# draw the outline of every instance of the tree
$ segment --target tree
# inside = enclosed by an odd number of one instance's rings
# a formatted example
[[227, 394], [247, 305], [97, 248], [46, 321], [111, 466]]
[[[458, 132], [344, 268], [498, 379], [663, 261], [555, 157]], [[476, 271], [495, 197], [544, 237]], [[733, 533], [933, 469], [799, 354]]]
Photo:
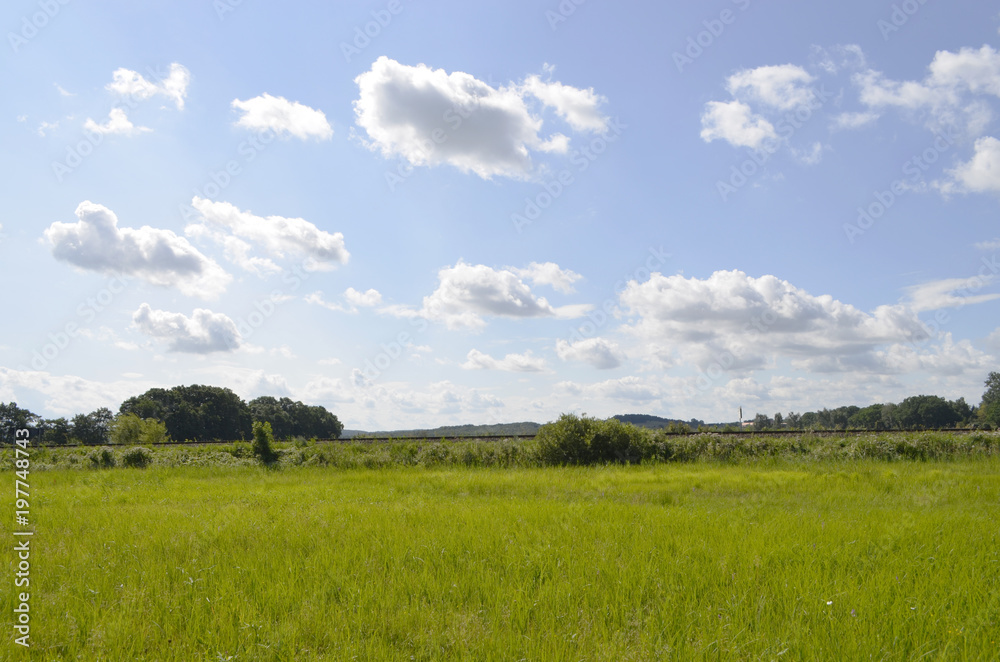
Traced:
[[44, 430], [42, 438], [43, 441], [59, 445], [64, 445], [68, 443], [72, 432], [72, 428], [68, 420], [64, 416], [56, 419], [46, 420], [44, 423]]
[[754, 431], [760, 432], [765, 430], [771, 425], [771, 421], [766, 415], [758, 413], [754, 418], [753, 427]]
[[196, 441], [245, 439], [252, 434], [252, 417], [248, 405], [228, 388], [198, 385], [173, 387], [169, 390], [154, 388], [139, 396], [132, 397], [121, 404], [120, 414], [134, 414], [143, 419], [155, 419], [163, 422], [170, 437], [179, 440], [192, 440]]
[[42, 419], [30, 411], [26, 409], [19, 408], [15, 402], [10, 403], [0, 403], [0, 439], [5, 443], [13, 443], [15, 431], [19, 429], [36, 428], [40, 426]]
[[978, 411], [978, 415], [982, 422], [993, 427], [1000, 427], [1000, 372], [990, 372], [985, 384], [987, 388], [983, 395], [981, 403]]
[[883, 420], [884, 404], [875, 404], [862, 408], [851, 416], [848, 421], [848, 427], [856, 429], [878, 430], [885, 427]]
[[779, 412], [774, 415], [773, 421], [776, 428], [780, 428], [783, 427], [783, 415]]
[[339, 419], [321, 406], [310, 406], [283, 396], [280, 400], [270, 396], [263, 396], [250, 401], [248, 405], [254, 421], [266, 421], [271, 423], [274, 435], [277, 439], [287, 439], [293, 437], [332, 439], [339, 437], [343, 429]]
[[911, 429], [920, 429], [952, 427], [962, 419], [953, 405], [943, 398], [931, 395], [919, 395], [907, 398], [898, 405], [897, 412], [901, 427]]
[[170, 441], [164, 423], [151, 418], [143, 420], [134, 414], [119, 414], [112, 423], [110, 437], [112, 444], [123, 445], [131, 445], [140, 444], [149, 445]]
[[100, 445], [108, 442], [110, 433], [110, 426], [113, 416], [110, 410], [106, 408], [100, 408], [89, 414], [78, 414], [73, 418], [71, 436], [83, 444], [90, 445]]
[[252, 424], [253, 438], [253, 453], [263, 462], [267, 464], [271, 463], [278, 457], [272, 446], [274, 440], [272, 430], [270, 423], [257, 421]]

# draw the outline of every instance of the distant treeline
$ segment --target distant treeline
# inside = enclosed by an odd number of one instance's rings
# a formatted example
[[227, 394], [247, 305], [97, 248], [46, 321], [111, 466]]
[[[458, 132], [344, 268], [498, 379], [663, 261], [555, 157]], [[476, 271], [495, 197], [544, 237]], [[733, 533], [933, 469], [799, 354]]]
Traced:
[[276, 438], [338, 438], [343, 428], [337, 417], [321, 406], [311, 406], [287, 398], [261, 397], [245, 402], [228, 388], [198, 385], [151, 389], [122, 403], [117, 414], [106, 408], [100, 408], [88, 414], [79, 414], [70, 419], [65, 418], [45, 419], [13, 403], [0, 403], [0, 434], [5, 442], [13, 439], [13, 430], [27, 428], [33, 430], [35, 440], [56, 444], [155, 443], [169, 440], [184, 441], [242, 440], [252, 438], [252, 426], [255, 421], [269, 422]]

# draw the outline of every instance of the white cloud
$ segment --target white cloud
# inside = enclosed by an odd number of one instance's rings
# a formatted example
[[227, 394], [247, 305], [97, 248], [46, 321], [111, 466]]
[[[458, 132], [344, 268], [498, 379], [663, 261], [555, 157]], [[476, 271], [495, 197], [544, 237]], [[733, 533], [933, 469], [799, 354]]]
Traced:
[[143, 333], [155, 339], [169, 342], [169, 351], [203, 354], [221, 351], [232, 351], [240, 347], [242, 340], [234, 321], [225, 315], [205, 309], [195, 309], [191, 318], [182, 314], [152, 309], [146, 302], [133, 315], [133, 324]]
[[536, 74], [525, 79], [524, 90], [541, 101], [547, 106], [554, 108], [557, 114], [565, 120], [575, 131], [605, 132], [608, 128], [609, 118], [600, 114], [598, 108], [607, 99], [590, 88], [586, 90], [572, 87], [558, 82], [544, 82]]
[[532, 170], [531, 151], [566, 151], [568, 138], [558, 133], [543, 139], [540, 135], [543, 120], [531, 112], [524, 98], [530, 88], [577, 130], [594, 131], [604, 119], [595, 110], [602, 99], [591, 90], [581, 90], [556, 83], [531, 83], [527, 86], [494, 87], [464, 72], [447, 72], [424, 65], [408, 66], [383, 56], [374, 61], [371, 69], [355, 78], [360, 94], [354, 105], [357, 125], [367, 132], [370, 148], [379, 150], [386, 158], [398, 156], [417, 166], [451, 165], [465, 172], [472, 172], [487, 180], [496, 175], [524, 179]]
[[655, 385], [633, 376], [624, 377], [591, 384], [584, 384], [566, 381], [555, 384], [556, 389], [576, 396], [580, 396], [590, 400], [597, 398], [605, 398], [640, 403], [645, 403], [662, 398], [662, 390]]
[[333, 136], [333, 131], [323, 112], [296, 102], [291, 102], [282, 97], [276, 97], [266, 94], [243, 101], [236, 99], [232, 101], [232, 107], [243, 113], [234, 125], [256, 131], [273, 130], [279, 135], [291, 135], [301, 139], [316, 138], [320, 140], [328, 140]]
[[[216, 202], [195, 196], [190, 204], [202, 217], [206, 229], [197, 225], [189, 225], [185, 230], [186, 234], [194, 236], [204, 236], [218, 240], [226, 235], [219, 234], [218, 230], [226, 230], [236, 237], [254, 243], [274, 258], [284, 258], [289, 255], [306, 258], [306, 268], [310, 270], [330, 270], [341, 264], [346, 264], [349, 258], [342, 233], [330, 233], [301, 218], [288, 218], [277, 216], [260, 217], [239, 209], [228, 202]], [[258, 262], [258, 268], [273, 269], [273, 261]], [[248, 258], [244, 251], [239, 262], [246, 265]]]
[[497, 359], [472, 348], [468, 354], [465, 362], [460, 367], [468, 370], [477, 369], [500, 370], [514, 372], [540, 372], [545, 370], [545, 360], [532, 356], [531, 351], [521, 354], [508, 354], [502, 359]]
[[534, 296], [529, 287], [510, 269], [496, 269], [483, 265], [470, 265], [460, 260], [455, 266], [442, 268], [438, 273], [439, 285], [432, 294], [424, 298], [421, 310], [397, 306], [381, 308], [382, 312], [401, 317], [420, 317], [444, 323], [450, 329], [467, 328], [479, 330], [485, 326], [484, 316], [495, 316], [516, 318], [549, 317], [572, 318], [586, 313], [590, 306], [566, 306], [554, 309], [545, 298]]
[[113, 134], [131, 136], [139, 133], [150, 132], [151, 129], [144, 127], [137, 127], [128, 119], [124, 110], [120, 108], [114, 108], [110, 111], [108, 121], [103, 124], [97, 124], [93, 119], [89, 118], [85, 121], [85, 128], [89, 131], [101, 134]]
[[977, 95], [1000, 97], [1000, 52], [985, 44], [981, 49], [962, 48], [958, 53], [938, 50], [928, 68], [929, 74], [921, 81], [894, 81], [886, 78], [881, 72], [870, 70], [854, 75], [853, 81], [860, 89], [860, 100], [871, 108], [894, 107], [924, 114], [929, 125], [936, 128], [948, 126], [964, 126], [967, 132], [975, 136], [980, 135], [993, 118], [992, 110], [984, 102], [970, 97]]
[[1000, 140], [991, 136], [986, 136], [976, 140], [974, 147], [974, 154], [971, 160], [947, 171], [949, 179], [936, 185], [944, 193], [958, 192], [963, 193], [981, 193], [1000, 192]]
[[561, 269], [557, 264], [550, 262], [541, 263], [533, 262], [525, 268], [521, 269], [510, 267], [509, 269], [522, 278], [526, 278], [538, 285], [548, 285], [562, 293], [569, 294], [575, 291], [573, 284], [583, 278], [581, 275], [568, 269]]
[[58, 83], [54, 83], [54, 85], [61, 96], [68, 97], [76, 96], [75, 94], [70, 92], [65, 89], [60, 85]]
[[757, 101], [781, 111], [786, 111], [809, 105], [813, 100], [815, 95], [808, 85], [816, 79], [802, 68], [791, 64], [764, 66], [738, 72], [728, 78], [727, 89], [736, 98]]
[[587, 363], [598, 369], [611, 369], [619, 367], [622, 362], [622, 356], [617, 344], [602, 338], [590, 338], [571, 343], [561, 339], [556, 342], [556, 351], [559, 358], [565, 361], [578, 361]]
[[59, 122], [50, 123], [46, 121], [42, 121], [36, 130], [37, 134], [41, 137], [45, 137], [47, 131], [57, 129], [59, 126]]
[[10, 369], [0, 366], [0, 394], [4, 394], [0, 401], [15, 401], [21, 403], [29, 399], [29, 393], [37, 393], [44, 397], [45, 412], [35, 412], [44, 415], [69, 417], [76, 414], [90, 412], [104, 406], [115, 411], [124, 400], [157, 385], [153, 383], [131, 380], [122, 380], [110, 382], [99, 382], [72, 375], [54, 375], [48, 372]]
[[701, 138], [706, 142], [722, 139], [737, 147], [743, 146], [757, 149], [767, 140], [776, 140], [777, 136], [774, 126], [766, 119], [759, 115], [755, 115], [747, 104], [735, 100], [730, 102], [710, 102], [706, 104], [706, 109], [701, 118], [702, 125]]
[[993, 278], [990, 274], [981, 278], [968, 279], [964, 278], [947, 279], [930, 282], [907, 288], [907, 306], [913, 310], [919, 312], [949, 308], [955, 308], [1000, 299], [1000, 294], [971, 294], [991, 282]]
[[54, 257], [84, 269], [106, 273], [119, 273], [136, 276], [153, 284], [163, 286], [175, 286], [188, 295], [215, 298], [225, 290], [231, 278], [217, 263], [203, 255], [185, 239], [168, 230], [144, 226], [138, 229], [117, 227], [118, 219], [109, 208], [85, 200], [76, 209], [77, 223], [56, 222], [44, 231], [44, 236], [51, 246]]
[[358, 307], [374, 307], [382, 302], [382, 295], [376, 290], [371, 288], [364, 292], [361, 292], [352, 288], [347, 288], [344, 293], [345, 299], [351, 304]]
[[376, 289], [370, 289], [365, 292], [361, 292], [352, 288], [347, 288], [343, 296], [348, 305], [344, 305], [326, 301], [320, 291], [314, 292], [305, 297], [305, 302], [323, 307], [334, 311], [350, 313], [352, 314], [357, 313], [359, 308], [364, 307], [373, 307], [379, 305], [382, 301], [382, 296]]
[[845, 112], [834, 117], [833, 124], [834, 128], [841, 129], [855, 129], [870, 125], [876, 121], [879, 117], [878, 113], [872, 112]]
[[701, 367], [717, 364], [733, 371], [761, 368], [778, 359], [797, 360], [803, 368], [813, 370], [875, 370], [883, 367], [877, 352], [882, 346], [913, 342], [926, 336], [926, 329], [912, 309], [902, 305], [880, 306], [869, 314], [826, 295], [814, 296], [774, 276], [750, 277], [739, 271], [717, 271], [706, 279], [667, 277], [657, 273], [644, 283], [630, 282], [620, 296], [622, 307], [640, 319], [625, 329], [637, 336], [650, 356], [666, 367], [683, 361]]
[[186, 68], [177, 63], [171, 63], [168, 74], [164, 77], [157, 74], [158, 82], [150, 82], [137, 72], [122, 68], [113, 71], [113, 81], [106, 86], [107, 89], [123, 97], [131, 97], [138, 100], [145, 100], [158, 95], [166, 97], [174, 102], [178, 110], [183, 110], [187, 91], [187, 87], [190, 81], [190, 73]]
[[982, 250], [1000, 250], [1000, 238], [995, 239], [976, 243], [975, 248]]

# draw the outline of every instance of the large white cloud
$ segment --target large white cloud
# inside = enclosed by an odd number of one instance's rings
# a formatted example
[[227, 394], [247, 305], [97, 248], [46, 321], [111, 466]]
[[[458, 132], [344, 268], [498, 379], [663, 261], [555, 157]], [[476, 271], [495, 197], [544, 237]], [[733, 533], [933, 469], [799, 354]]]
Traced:
[[205, 309], [195, 309], [191, 318], [179, 313], [152, 309], [146, 302], [133, 315], [133, 324], [143, 333], [155, 339], [168, 341], [170, 351], [203, 354], [222, 351], [232, 351], [239, 348], [242, 342], [237, 326], [233, 320], [224, 314]]
[[556, 351], [559, 358], [565, 361], [577, 361], [587, 363], [598, 369], [611, 369], [619, 367], [622, 362], [622, 354], [617, 344], [602, 338], [591, 338], [573, 342], [560, 339], [556, 344]]
[[750, 106], [737, 100], [729, 102], [708, 102], [701, 118], [702, 126], [701, 137], [706, 143], [718, 139], [725, 140], [735, 147], [759, 148], [765, 141], [778, 139], [775, 128], [767, 119], [754, 113]]
[[210, 299], [219, 296], [225, 289], [232, 278], [218, 264], [201, 253], [185, 239], [168, 230], [144, 226], [138, 229], [118, 227], [118, 218], [109, 208], [85, 200], [76, 209], [77, 223], [54, 222], [43, 234], [56, 258], [84, 269], [106, 273], [119, 273], [136, 276], [155, 285], [176, 287], [186, 294]]
[[413, 165], [424, 166], [448, 164], [487, 179], [497, 175], [518, 178], [526, 177], [532, 170], [531, 151], [566, 151], [568, 144], [566, 136], [555, 133], [544, 140], [540, 134], [543, 120], [528, 107], [525, 96], [534, 96], [553, 108], [576, 130], [599, 131], [606, 127], [606, 121], [596, 109], [603, 99], [592, 91], [530, 79], [526, 86], [514, 85], [495, 87], [464, 72], [448, 72], [423, 65], [409, 66], [383, 56], [375, 61], [370, 70], [358, 76], [359, 97], [354, 103], [357, 125], [367, 133], [370, 146], [387, 157], [400, 156]]
[[243, 112], [235, 125], [255, 131], [273, 130], [280, 135], [291, 135], [301, 139], [316, 138], [320, 140], [329, 140], [334, 133], [323, 112], [296, 102], [291, 102], [282, 97], [275, 97], [267, 93], [244, 101], [238, 99], [232, 100], [232, 108]]
[[172, 63], [166, 75], [156, 74], [157, 81], [151, 82], [137, 72], [123, 68], [119, 68], [113, 72], [113, 81], [107, 85], [107, 89], [123, 97], [130, 97], [137, 100], [144, 100], [157, 96], [163, 96], [173, 101], [179, 110], [183, 110], [191, 73], [183, 66], [177, 63]]
[[[272, 258], [299, 257], [306, 259], [306, 267], [311, 270], [329, 270], [340, 264], [346, 264], [349, 258], [342, 233], [330, 233], [301, 218], [288, 218], [277, 216], [260, 217], [222, 201], [217, 202], [196, 196], [192, 201], [192, 208], [202, 217], [203, 225], [192, 224], [184, 231], [191, 236], [205, 236], [221, 242], [226, 236], [221, 230], [228, 231], [233, 236], [258, 246]], [[248, 254], [244, 251], [234, 251], [240, 265], [250, 268]], [[273, 261], [257, 262], [259, 269], [272, 270]]]
[[498, 370], [514, 372], [540, 372], [546, 369], [544, 359], [532, 356], [530, 351], [522, 354], [507, 354], [503, 359], [497, 359], [473, 348], [468, 354], [466, 360], [460, 367], [467, 369], [479, 369]]
[[639, 317], [636, 323], [625, 328], [642, 340], [645, 348], [664, 365], [673, 365], [682, 361], [703, 367], [717, 362], [732, 370], [760, 368], [777, 359], [799, 360], [808, 369], [835, 370], [880, 369], [879, 350], [885, 346], [911, 343], [926, 337], [926, 330], [914, 311], [903, 305], [882, 305], [869, 314], [826, 295], [814, 296], [774, 276], [751, 277], [741, 271], [718, 271], [705, 279], [655, 274], [645, 283], [630, 282], [620, 296], [622, 308]]
[[730, 76], [727, 82], [728, 91], [738, 99], [753, 100], [782, 111], [792, 110], [810, 104], [816, 96], [808, 85], [816, 79], [804, 69], [796, 65], [786, 64], [784, 65], [765, 66], [744, 70]]
[[548, 317], [572, 318], [585, 314], [591, 306], [572, 305], [555, 308], [543, 297], [536, 297], [516, 273], [508, 269], [496, 269], [482, 264], [472, 265], [459, 261], [455, 266], [442, 268], [438, 273], [439, 285], [435, 291], [424, 298], [422, 308], [418, 310], [402, 307], [385, 307], [382, 312], [405, 317], [419, 317], [444, 323], [450, 329], [466, 328], [479, 329], [485, 326], [484, 316], [519, 318]]

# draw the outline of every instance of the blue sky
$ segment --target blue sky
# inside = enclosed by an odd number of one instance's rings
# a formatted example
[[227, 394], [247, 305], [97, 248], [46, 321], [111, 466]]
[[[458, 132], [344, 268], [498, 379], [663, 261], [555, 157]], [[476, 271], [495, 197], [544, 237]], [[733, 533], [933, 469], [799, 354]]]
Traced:
[[551, 419], [570, 411], [600, 416], [636, 412], [719, 421], [747, 415], [891, 401], [924, 392], [977, 402], [1000, 353], [1000, 226], [1000, 11], [975, 2], [707, 3], [508, 2], [491, 6], [452, 2], [263, 3], [254, 2], [7, 2], [0, 102], [0, 262], [6, 322], [0, 331], [0, 397], [50, 417], [89, 411], [156, 387], [198, 383], [228, 386], [245, 398], [269, 394], [326, 406], [351, 428], [374, 429]]

